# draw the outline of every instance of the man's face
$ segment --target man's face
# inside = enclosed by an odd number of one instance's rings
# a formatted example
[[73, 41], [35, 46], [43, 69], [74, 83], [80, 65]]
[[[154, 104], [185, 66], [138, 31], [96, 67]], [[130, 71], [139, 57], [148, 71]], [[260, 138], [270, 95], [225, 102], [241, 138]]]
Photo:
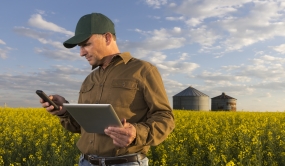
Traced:
[[106, 44], [105, 35], [97, 34], [93, 34], [90, 38], [83, 42], [77, 45], [81, 46], [80, 47], [80, 56], [85, 56], [85, 57], [88, 61], [90, 65], [95, 66], [95, 67], [103, 65], [103, 59], [105, 55], [108, 55], [106, 51]]

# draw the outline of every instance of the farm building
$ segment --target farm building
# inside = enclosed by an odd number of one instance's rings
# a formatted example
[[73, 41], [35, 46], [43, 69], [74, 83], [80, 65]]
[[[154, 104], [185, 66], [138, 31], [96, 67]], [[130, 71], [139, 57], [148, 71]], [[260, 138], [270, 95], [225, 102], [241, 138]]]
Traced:
[[190, 86], [189, 87], [177, 94], [173, 96], [173, 109], [178, 109], [191, 110], [204, 111], [208, 111], [209, 109], [209, 96], [201, 92]]
[[212, 103], [211, 106], [211, 110], [214, 111], [218, 111], [222, 110], [227, 111], [236, 111], [236, 103], [237, 99], [234, 98], [227, 95], [224, 92], [220, 95], [212, 98], [211, 103]]

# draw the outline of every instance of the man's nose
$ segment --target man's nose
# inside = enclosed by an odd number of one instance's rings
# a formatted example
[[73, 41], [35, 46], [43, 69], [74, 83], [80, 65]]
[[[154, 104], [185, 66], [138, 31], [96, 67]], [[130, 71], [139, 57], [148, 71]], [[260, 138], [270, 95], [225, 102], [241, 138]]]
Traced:
[[85, 47], [80, 47], [80, 56], [82, 57], [86, 55], [87, 53], [87, 51], [83, 48]]

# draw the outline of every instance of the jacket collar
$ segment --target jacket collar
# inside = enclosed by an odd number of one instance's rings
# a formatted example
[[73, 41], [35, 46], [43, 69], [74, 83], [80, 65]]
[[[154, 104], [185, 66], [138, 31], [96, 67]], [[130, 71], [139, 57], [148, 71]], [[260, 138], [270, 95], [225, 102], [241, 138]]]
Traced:
[[[120, 53], [116, 56], [120, 56], [126, 65], [132, 58], [133, 58], [131, 54], [128, 52], [122, 52], [124, 53]], [[92, 66], [92, 70], [96, 68], [97, 67]]]
[[129, 52], [122, 52], [124, 53], [120, 53], [119, 55], [123, 60], [126, 65], [132, 58], [133, 58]]

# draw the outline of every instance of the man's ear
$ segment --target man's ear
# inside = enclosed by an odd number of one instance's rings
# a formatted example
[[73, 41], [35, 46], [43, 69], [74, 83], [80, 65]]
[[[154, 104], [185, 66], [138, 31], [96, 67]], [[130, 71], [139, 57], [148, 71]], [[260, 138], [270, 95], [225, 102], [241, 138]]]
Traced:
[[105, 34], [105, 40], [107, 45], [109, 45], [111, 42], [112, 38], [112, 34], [108, 32]]

